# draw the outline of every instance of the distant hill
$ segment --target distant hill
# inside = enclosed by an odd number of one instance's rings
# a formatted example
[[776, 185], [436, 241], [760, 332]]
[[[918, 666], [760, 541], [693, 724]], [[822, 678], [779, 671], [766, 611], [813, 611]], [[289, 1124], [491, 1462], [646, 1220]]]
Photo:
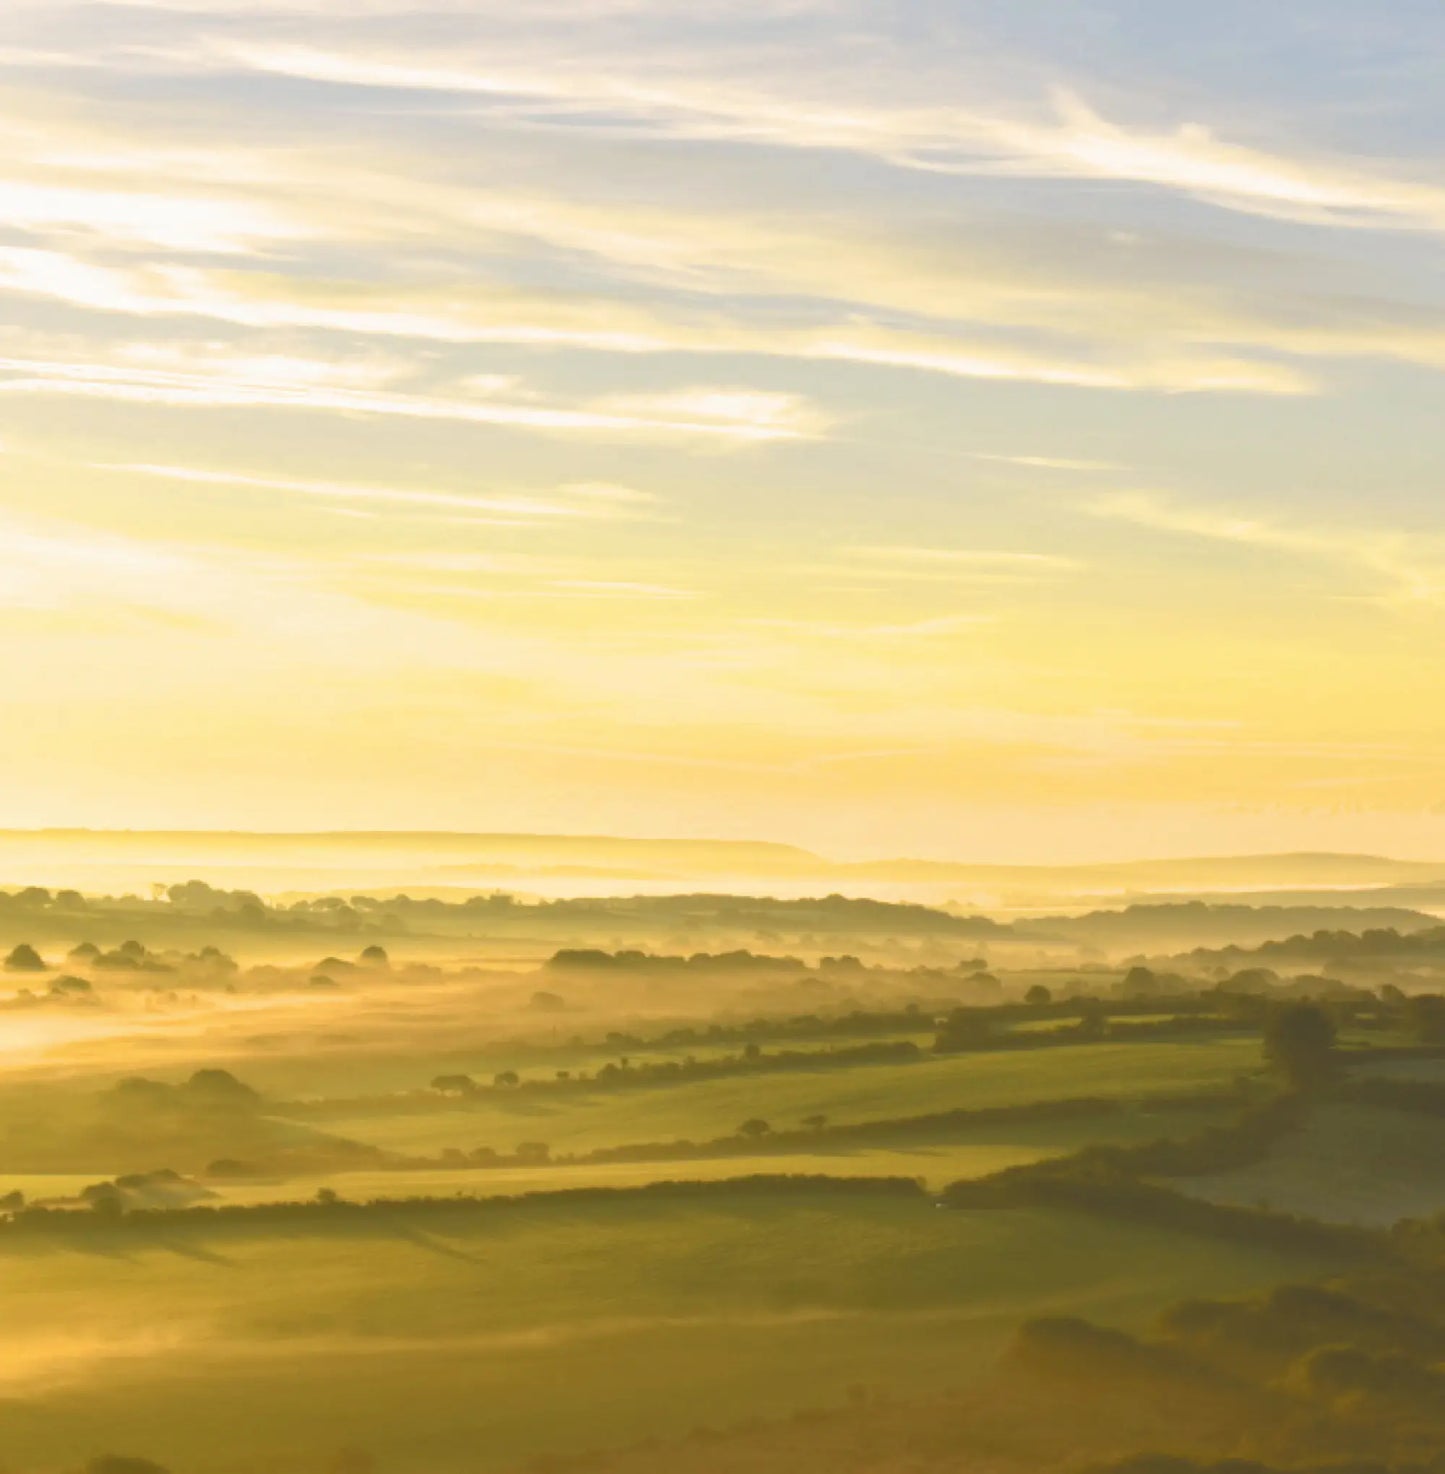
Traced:
[[1404, 934], [1438, 927], [1437, 917], [1403, 908], [1350, 906], [1259, 906], [1244, 904], [1207, 904], [1195, 901], [1186, 903], [1134, 904], [1119, 910], [1100, 910], [1077, 916], [1042, 917], [1018, 923], [1015, 934], [1020, 938], [1062, 939], [1079, 946], [1115, 953], [1170, 951], [1227, 945], [1246, 947], [1323, 930], [1362, 931], [1392, 929]]
[[513, 889], [551, 895], [622, 893], [633, 886], [655, 893], [692, 889], [800, 895], [843, 894], [939, 904], [955, 900], [972, 911], [1075, 911], [1151, 898], [1282, 901], [1325, 907], [1336, 904], [1399, 905], [1445, 896], [1445, 862], [1401, 861], [1379, 856], [1320, 853], [1209, 857], [1099, 864], [1026, 865], [906, 859], [842, 863], [795, 845], [765, 841], [438, 831], [237, 832], [209, 830], [99, 830], [93, 829], [0, 830], [0, 885], [35, 884], [89, 889], [135, 889], [192, 878], [264, 891]]
[[1203, 857], [1054, 866], [977, 864], [966, 862], [911, 860], [860, 862], [836, 868], [854, 875], [891, 880], [910, 879], [933, 882], [949, 880], [1014, 889], [1033, 887], [1086, 890], [1092, 887], [1119, 891], [1281, 888], [1356, 887], [1445, 881], [1445, 862], [1403, 861], [1379, 856], [1309, 852], [1266, 855]]
[[1445, 878], [1429, 883], [1419, 884], [1318, 887], [1290, 887], [1279, 889], [1251, 889], [1243, 893], [1237, 890], [1191, 892], [1190, 900], [1213, 904], [1229, 904], [1245, 901], [1258, 907], [1311, 908], [1333, 908], [1345, 905], [1369, 909], [1394, 908], [1435, 913], [1445, 911]]

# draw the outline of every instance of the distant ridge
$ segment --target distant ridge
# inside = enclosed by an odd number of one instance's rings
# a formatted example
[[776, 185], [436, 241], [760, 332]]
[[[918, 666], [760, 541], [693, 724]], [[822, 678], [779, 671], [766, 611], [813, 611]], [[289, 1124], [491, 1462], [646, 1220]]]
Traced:
[[1286, 852], [1270, 854], [1184, 857], [1155, 860], [1088, 862], [1061, 865], [976, 863], [952, 861], [909, 860], [859, 862], [843, 867], [855, 874], [879, 878], [934, 880], [954, 878], [1003, 882], [1046, 878], [1052, 881], [1114, 880], [1122, 884], [1143, 879], [1158, 885], [1176, 879], [1183, 883], [1283, 884], [1356, 885], [1445, 877], [1445, 861], [1408, 861], [1373, 855], [1326, 852]]
[[612, 885], [614, 895], [635, 886], [678, 891], [762, 889], [800, 894], [843, 893], [1031, 909], [1129, 899], [1266, 895], [1298, 902], [1337, 904], [1367, 895], [1371, 904], [1400, 900], [1412, 888], [1422, 904], [1445, 885], [1445, 862], [1397, 860], [1385, 856], [1322, 852], [1213, 856], [1053, 865], [916, 859], [837, 861], [796, 845], [773, 841], [434, 830], [317, 830], [102, 829], [56, 827], [0, 830], [0, 884], [152, 885], [188, 878], [270, 889], [533, 887], [561, 895], [570, 886]]

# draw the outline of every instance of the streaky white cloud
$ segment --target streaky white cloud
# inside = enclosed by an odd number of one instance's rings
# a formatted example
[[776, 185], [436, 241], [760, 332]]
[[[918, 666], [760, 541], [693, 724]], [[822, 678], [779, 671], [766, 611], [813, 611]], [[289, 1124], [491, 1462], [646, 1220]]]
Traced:
[[1001, 126], [1001, 138], [1015, 147], [1018, 167], [1034, 172], [1065, 174], [1155, 186], [1184, 193], [1226, 208], [1338, 226], [1364, 226], [1383, 229], [1445, 229], [1445, 189], [1438, 182], [1381, 175], [1345, 162], [1297, 157], [1220, 140], [1205, 124], [1186, 123], [1169, 133], [1150, 133], [1110, 123], [1074, 93], [1064, 88], [1054, 94], [1059, 123], [1051, 128]]
[[152, 190], [127, 191], [76, 184], [0, 178], [0, 218], [12, 229], [82, 232], [108, 242], [129, 242], [171, 250], [239, 255], [251, 253], [264, 243], [300, 240], [310, 232], [298, 222], [281, 216], [264, 204]]
[[833, 149], [862, 153], [904, 168], [972, 175], [1023, 173], [1045, 178], [1102, 180], [1174, 191], [1231, 210], [1340, 226], [1445, 230], [1445, 186], [1341, 162], [1222, 141], [1204, 124], [1187, 122], [1170, 132], [1150, 132], [1109, 122], [1068, 88], [1054, 91], [1052, 121], [1035, 123], [1016, 113], [854, 98], [845, 106], [808, 98], [809, 78], [717, 77], [660, 64], [641, 70], [625, 56], [609, 56], [607, 65], [557, 67], [552, 58], [501, 58], [474, 65], [423, 53], [404, 59], [336, 46], [231, 42], [212, 57], [261, 72], [341, 85], [514, 99], [545, 108], [549, 122], [591, 128], [609, 114], [677, 136], [763, 144], [775, 148]]
[[994, 453], [968, 452], [971, 459], [1014, 466], [1027, 469], [1040, 469], [1085, 472], [1116, 472], [1127, 468], [1115, 462], [1054, 457], [1038, 455], [1013, 455]]
[[[700, 323], [661, 307], [615, 309], [618, 325], [604, 326], [590, 303], [570, 314], [565, 304], [469, 305], [454, 298], [420, 310], [318, 304], [314, 284], [303, 291], [283, 280], [237, 280], [194, 268], [122, 269], [85, 262], [59, 252], [0, 247], [0, 289], [106, 311], [145, 317], [195, 317], [263, 331], [297, 329], [436, 342], [639, 355], [750, 356], [906, 370], [961, 378], [1121, 391], [1298, 395], [1316, 392], [1316, 382], [1292, 365], [1260, 359], [1225, 358], [1172, 348], [1129, 348], [1105, 361], [1077, 356], [999, 344], [976, 348], [942, 334], [949, 324], [940, 323], [932, 336], [854, 320], [847, 328], [805, 330], [777, 325], [761, 327], [723, 317]], [[1023, 307], [1016, 293], [1004, 291], [992, 303], [981, 297], [971, 305], [980, 319], [1031, 327], [1035, 311]], [[1395, 351], [1408, 357], [1416, 340], [1407, 334]], [[1238, 324], [1233, 335], [1250, 340], [1250, 329]], [[867, 298], [870, 288], [862, 279], [852, 284]], [[1222, 324], [1215, 329], [1222, 339], [1232, 335]], [[1253, 332], [1268, 343], [1268, 327]], [[1090, 326], [1078, 324], [1081, 338]]]
[[1078, 560], [1064, 555], [1027, 551], [915, 546], [862, 545], [839, 548], [837, 552], [844, 557], [863, 560], [871, 564], [904, 569], [986, 571], [1064, 571], [1080, 568]]
[[1270, 362], [1179, 356], [1125, 358], [1116, 363], [1070, 360], [1061, 353], [1048, 356], [998, 348], [983, 353], [949, 345], [943, 340], [921, 341], [917, 335], [891, 335], [874, 330], [855, 334], [851, 340], [834, 336], [801, 348], [800, 357], [936, 373], [952, 377], [1109, 390], [1286, 395], [1310, 394], [1317, 388], [1310, 378], [1291, 366]]
[[557, 519], [612, 519], [637, 515], [637, 503], [650, 505], [655, 499], [627, 488], [607, 488], [611, 495], [596, 495], [596, 488], [560, 488], [556, 498], [521, 495], [487, 496], [290, 477], [263, 476], [199, 467], [138, 463], [95, 464], [92, 469], [145, 476], [174, 481], [285, 493], [331, 501], [374, 503], [411, 508], [437, 509], [448, 512], [474, 512], [513, 519], [510, 526]]
[[527, 400], [475, 399], [348, 389], [331, 385], [221, 374], [150, 370], [126, 365], [0, 358], [0, 395], [37, 395], [89, 398], [172, 408], [267, 409], [454, 422], [542, 433], [674, 439], [699, 438], [725, 443], [763, 443], [804, 438], [818, 433], [820, 423], [798, 396], [751, 396], [700, 390], [696, 398], [684, 392], [651, 400], [638, 396], [624, 403], [604, 401], [574, 407]]
[[1127, 491], [1100, 496], [1084, 505], [1093, 516], [1128, 523], [1152, 530], [1320, 560], [1364, 573], [1383, 583], [1386, 591], [1374, 601], [1399, 608], [1445, 604], [1445, 549], [1421, 543], [1420, 538], [1371, 527], [1310, 526], [1220, 507], [1200, 507], [1155, 492]]
[[746, 427], [758, 438], [811, 438], [826, 429], [826, 418], [799, 394], [725, 387], [694, 387], [648, 394], [625, 394], [605, 396], [594, 402], [597, 411], [647, 423], [655, 421], [702, 427], [714, 427], [721, 432]]

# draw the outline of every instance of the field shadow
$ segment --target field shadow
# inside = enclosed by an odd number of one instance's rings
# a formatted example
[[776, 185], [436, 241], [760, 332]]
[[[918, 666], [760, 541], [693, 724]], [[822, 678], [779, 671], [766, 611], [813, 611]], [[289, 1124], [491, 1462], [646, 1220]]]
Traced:
[[390, 1231], [389, 1236], [413, 1245], [427, 1252], [466, 1263], [477, 1264], [484, 1262], [482, 1256], [472, 1253], [423, 1231], [412, 1224], [393, 1220], [384, 1225]]
[[173, 1237], [158, 1237], [152, 1241], [152, 1246], [170, 1253], [199, 1262], [230, 1269], [237, 1268], [236, 1262], [201, 1242], [191, 1242]]

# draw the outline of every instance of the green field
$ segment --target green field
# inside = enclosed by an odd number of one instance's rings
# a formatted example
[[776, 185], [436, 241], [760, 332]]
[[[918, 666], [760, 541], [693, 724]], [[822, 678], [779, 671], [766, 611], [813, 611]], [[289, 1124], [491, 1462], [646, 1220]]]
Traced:
[[1417, 1059], [1372, 1061], [1358, 1067], [1359, 1074], [1391, 1080], [1413, 1081], [1430, 1084], [1445, 1084], [1445, 1058], [1419, 1058]]
[[[463, 1048], [431, 1049], [400, 1057], [344, 1053], [272, 1059], [260, 1055], [242, 1056], [224, 1062], [264, 1093], [275, 1098], [349, 1098], [426, 1089], [437, 1075], [463, 1073], [487, 1087], [499, 1071], [514, 1070], [526, 1081], [552, 1083], [558, 1071], [592, 1074], [626, 1056], [634, 1065], [737, 1058], [743, 1043], [669, 1045], [544, 1042], [506, 1040]], [[914, 1042], [922, 1051], [931, 1048], [933, 1032], [882, 1031], [862, 1037], [822, 1035], [765, 1041], [763, 1048], [769, 1055], [783, 1050], [824, 1052], [864, 1044]]]
[[[630, 1187], [667, 1179], [717, 1180], [776, 1173], [915, 1178], [934, 1191], [956, 1180], [978, 1177], [1074, 1152], [1088, 1145], [1106, 1143], [1128, 1144], [1190, 1134], [1228, 1118], [1224, 1112], [1201, 1109], [1158, 1111], [1142, 1108], [1063, 1121], [1028, 1122], [960, 1130], [954, 1138], [925, 1144], [835, 1148], [639, 1162], [615, 1162], [487, 1168], [346, 1171], [277, 1180], [209, 1184], [223, 1203], [254, 1203], [306, 1200], [326, 1187], [357, 1203], [406, 1196], [491, 1196], [595, 1186]], [[43, 1189], [43, 1177], [14, 1183], [30, 1193]]]
[[698, 1204], [654, 1201], [548, 1202], [436, 1223], [402, 1209], [334, 1227], [173, 1222], [142, 1238], [12, 1241], [0, 1250], [6, 1328], [0, 1363], [0, 1430], [6, 1457], [24, 1467], [72, 1464], [103, 1450], [138, 1452], [194, 1474], [239, 1470], [322, 1471], [338, 1446], [361, 1445], [384, 1467], [443, 1473], [504, 1468], [539, 1449], [595, 1447], [840, 1401], [851, 1383], [911, 1393], [961, 1384], [983, 1371], [1023, 1316], [1069, 1312], [1132, 1325], [1181, 1295], [1242, 1291], [1300, 1271], [1300, 1259], [1094, 1219], [1034, 1211], [967, 1213], [938, 1210], [927, 1200], [815, 1199], [752, 1192]]
[[1260, 1206], [1334, 1222], [1384, 1226], [1407, 1217], [1430, 1217], [1445, 1210], [1445, 1119], [1401, 1111], [1348, 1104], [1325, 1104], [1314, 1108], [1301, 1126], [1285, 1135], [1264, 1160], [1229, 1172], [1183, 1181], [1180, 1187], [1211, 1200], [1245, 1206]]
[[[175, 1474], [339, 1474], [338, 1450], [362, 1448], [381, 1474], [513, 1474], [535, 1455], [620, 1447], [856, 1402], [858, 1387], [901, 1400], [948, 1396], [992, 1374], [1023, 1320], [1064, 1314], [1135, 1329], [1179, 1298], [1236, 1294], [1335, 1271], [1336, 1263], [1212, 1234], [1050, 1208], [941, 1209], [932, 1196], [947, 1185], [1105, 1145], [1197, 1136], [1268, 1096], [1258, 1035], [1118, 1039], [858, 1063], [744, 1069], [716, 1078], [576, 1085], [553, 1077], [615, 1061], [741, 1055], [739, 1040], [666, 1047], [533, 1036], [508, 1038], [469, 990], [417, 988], [325, 1005], [286, 998], [163, 1020], [97, 1017], [111, 1032], [77, 1044], [60, 1068], [11, 1078], [0, 1109], [7, 1159], [36, 1170], [0, 1179], [0, 1191], [69, 1203], [70, 1212], [25, 1214], [0, 1236], [0, 1466], [58, 1474], [106, 1452], [151, 1458]], [[1254, 1168], [1183, 1184], [1201, 1196], [1379, 1223], [1436, 1204], [1443, 1140], [1431, 1124], [1391, 1112], [1327, 1105]], [[78, 1191], [122, 1172], [173, 1168], [200, 1180], [131, 1185], [128, 1198], [75, 1206]], [[751, 1177], [910, 1178], [928, 1190], [884, 1197], [859, 1185], [761, 1185]], [[443, 1153], [488, 1148], [508, 1158], [524, 1143], [546, 1143], [553, 1162], [446, 1166]], [[135, 1213], [209, 1190], [229, 1214]], [[483, 1088], [457, 1100], [427, 1088], [442, 1073], [468, 1073]], [[652, 1145], [652, 1160], [569, 1162], [596, 1150]], [[852, 1035], [764, 1044], [765, 1052], [865, 1042]], [[395, 1154], [386, 1165], [324, 1137], [345, 1137]], [[494, 1089], [486, 1083], [507, 1068], [541, 1084]], [[202, 1069], [233, 1068], [239, 1082], [186, 1083]], [[220, 1156], [253, 1164], [228, 1176], [202, 1172]], [[719, 1142], [723, 1148], [667, 1157], [669, 1144]], [[168, 1082], [109, 1091], [123, 1072]], [[649, 1194], [627, 1190], [679, 1179], [697, 1187]], [[738, 1127], [757, 1119], [772, 1129], [743, 1144]], [[1103, 1106], [1049, 1114], [1049, 1106], [1087, 1098]]]
[[[249, 1204], [306, 1200], [327, 1188], [354, 1202], [414, 1196], [490, 1196], [594, 1186], [629, 1187], [666, 1179], [714, 1180], [780, 1172], [842, 1176], [904, 1176], [920, 1180], [930, 1189], [1067, 1154], [1097, 1143], [1129, 1144], [1192, 1134], [1231, 1117], [1226, 1108], [1155, 1109], [1142, 1104], [1132, 1109], [1064, 1119], [962, 1127], [934, 1141], [873, 1146], [799, 1147], [790, 1150], [686, 1159], [528, 1166], [344, 1170], [238, 1181], [212, 1180], [207, 1185], [219, 1203]], [[108, 1175], [100, 1170], [90, 1173], [0, 1173], [0, 1194], [18, 1189], [31, 1201], [66, 1199]]]
[[577, 1152], [626, 1143], [710, 1139], [731, 1134], [745, 1120], [758, 1116], [778, 1130], [796, 1128], [809, 1115], [824, 1114], [834, 1125], [960, 1109], [978, 1109], [1088, 1096], [1154, 1096], [1228, 1087], [1237, 1075], [1259, 1069], [1258, 1041], [1231, 1037], [1204, 1041], [1083, 1045], [1036, 1050], [928, 1057], [916, 1063], [786, 1071], [677, 1084], [589, 1090], [489, 1091], [471, 1103], [413, 1113], [390, 1112], [382, 1105], [358, 1113], [320, 1117], [313, 1123], [332, 1133], [405, 1153], [434, 1154], [444, 1149], [488, 1147], [508, 1152], [522, 1141], [546, 1141], [555, 1152]]

